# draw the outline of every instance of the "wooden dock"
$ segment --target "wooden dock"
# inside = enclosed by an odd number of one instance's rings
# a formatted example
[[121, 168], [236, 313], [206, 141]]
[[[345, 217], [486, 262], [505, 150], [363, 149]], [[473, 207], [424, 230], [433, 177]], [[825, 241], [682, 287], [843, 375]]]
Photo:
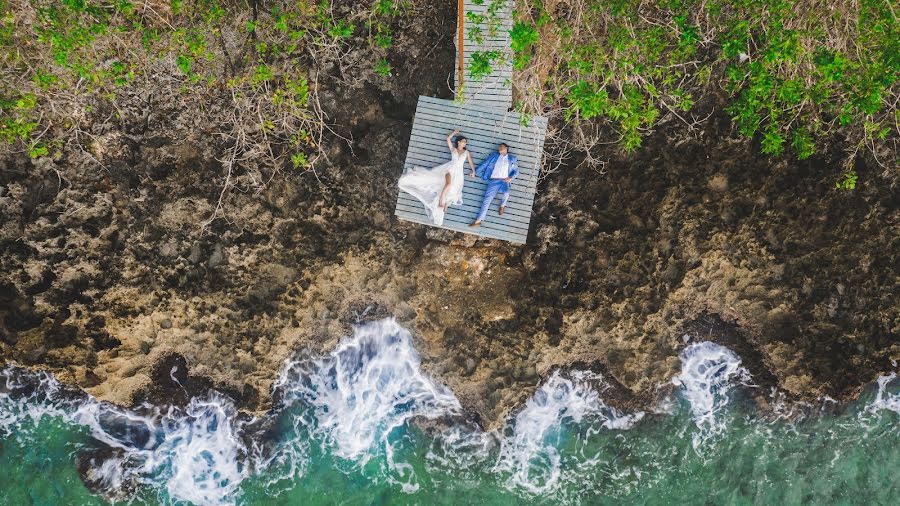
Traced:
[[[446, 145], [446, 136], [457, 127], [461, 128], [461, 134], [468, 137], [468, 148], [476, 164], [491, 154], [504, 141], [509, 147], [509, 152], [517, 157], [520, 174], [513, 181], [505, 214], [498, 216], [499, 197], [495, 199], [481, 227], [474, 229], [468, 227], [474, 220], [479, 210], [486, 184], [482, 179], [469, 177], [470, 168], [467, 163], [465, 169], [467, 175], [463, 191], [463, 206], [450, 206], [441, 228], [524, 244], [527, 238], [546, 127], [546, 118], [532, 118], [525, 126], [519, 113], [503, 111], [479, 105], [422, 96], [418, 102], [405, 164], [406, 171], [416, 166], [430, 168], [446, 162], [451, 158]], [[395, 215], [404, 220], [434, 226], [419, 201], [405, 192], [400, 192]]]
[[[469, 177], [470, 169], [467, 163], [462, 206], [450, 206], [441, 228], [521, 244], [526, 242], [540, 167], [547, 124], [544, 117], [525, 117], [512, 111], [512, 68], [509, 30], [512, 26], [511, 0], [484, 0], [479, 4], [472, 0], [459, 0], [466, 11], [460, 13], [457, 40], [457, 100], [446, 100], [422, 96], [418, 101], [405, 163], [405, 171], [415, 167], [432, 168], [450, 160], [445, 138], [457, 127], [468, 140], [468, 148], [476, 165], [496, 150], [500, 143], [507, 143], [510, 153], [518, 158], [519, 175], [513, 181], [505, 214], [499, 217], [499, 195], [492, 203], [486, 218], [478, 228], [469, 228], [479, 210], [486, 185], [482, 179]], [[395, 215], [401, 219], [434, 227], [420, 201], [405, 192], [399, 191]], [[471, 75], [472, 54], [479, 52], [495, 51], [502, 56], [493, 61], [490, 74], [477, 79]]]

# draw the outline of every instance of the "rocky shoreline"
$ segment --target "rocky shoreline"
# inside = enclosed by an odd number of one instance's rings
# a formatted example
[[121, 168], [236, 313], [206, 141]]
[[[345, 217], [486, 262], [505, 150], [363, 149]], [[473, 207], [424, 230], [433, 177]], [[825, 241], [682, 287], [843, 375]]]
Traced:
[[448, 97], [447, 77], [452, 71], [452, 31], [423, 27], [400, 42], [394, 78], [371, 77], [351, 85], [337, 78], [322, 83], [321, 104], [350, 145], [335, 136], [328, 147], [331, 166], [320, 175], [288, 174], [258, 194], [234, 190], [227, 196], [225, 217], [204, 228], [201, 223], [214, 212], [222, 178], [217, 141], [194, 128], [194, 112], [133, 96], [134, 115], [104, 122], [100, 103], [89, 149], [66, 147], [62, 158], [34, 160], [8, 150], [0, 154], [0, 361], [53, 371], [59, 379], [115, 404], [178, 402], [211, 387], [228, 393], [248, 412], [269, 409], [271, 386], [285, 360], [301, 352], [326, 352], [357, 322], [392, 316], [414, 331], [425, 369], [453, 390], [464, 407], [494, 428], [556, 367], [597, 367], [622, 387], [614, 402], [631, 408], [650, 404], [677, 370], [679, 350], [690, 340], [717, 340], [736, 350], [762, 386], [775, 386], [796, 399], [849, 398], [900, 358], [900, 177], [861, 156], [856, 167], [861, 183], [853, 192], [836, 192], [828, 170], [842, 149], [803, 161], [763, 156], [752, 142], [738, 139], [721, 111], [688, 136], [673, 122], [664, 122], [635, 155], [623, 156], [610, 146], [605, 176], [573, 159], [539, 184], [528, 245], [519, 247], [412, 225], [393, 218], [396, 188], [418, 94]]

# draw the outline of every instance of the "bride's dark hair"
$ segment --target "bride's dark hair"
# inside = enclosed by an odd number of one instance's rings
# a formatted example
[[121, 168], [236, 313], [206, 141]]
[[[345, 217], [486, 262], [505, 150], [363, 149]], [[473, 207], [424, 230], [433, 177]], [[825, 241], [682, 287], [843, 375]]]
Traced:
[[458, 135], [453, 139], [453, 144], [454, 148], [458, 149], [459, 147], [459, 142], [463, 140], [467, 140], [466, 136]]

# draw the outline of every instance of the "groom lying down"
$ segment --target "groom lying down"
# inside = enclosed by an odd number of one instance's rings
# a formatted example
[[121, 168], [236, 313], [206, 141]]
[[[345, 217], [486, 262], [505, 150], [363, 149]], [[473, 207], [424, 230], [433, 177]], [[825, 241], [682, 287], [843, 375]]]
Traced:
[[503, 215], [508, 201], [511, 182], [518, 174], [517, 159], [514, 155], [508, 154], [508, 144], [501, 143], [496, 151], [483, 161], [479, 165], [472, 173], [472, 177], [479, 177], [488, 182], [482, 201], [479, 213], [475, 220], [469, 227], [479, 227], [486, 216], [490, 205], [498, 192], [501, 196], [501, 203], [499, 209], [499, 215]]

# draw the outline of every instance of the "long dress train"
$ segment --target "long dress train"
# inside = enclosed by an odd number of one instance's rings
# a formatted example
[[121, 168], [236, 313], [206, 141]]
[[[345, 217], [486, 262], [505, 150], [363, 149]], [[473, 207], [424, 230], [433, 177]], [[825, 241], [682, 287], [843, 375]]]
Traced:
[[446, 196], [446, 202], [452, 205], [462, 205], [462, 191], [464, 183], [464, 168], [467, 152], [459, 154], [454, 150], [450, 161], [438, 166], [428, 169], [420, 167], [415, 167], [401, 177], [398, 184], [399, 188], [413, 196], [423, 203], [428, 216], [436, 226], [442, 225], [444, 218], [444, 213], [439, 200], [445, 184], [445, 175], [449, 173], [451, 177], [450, 187]]

